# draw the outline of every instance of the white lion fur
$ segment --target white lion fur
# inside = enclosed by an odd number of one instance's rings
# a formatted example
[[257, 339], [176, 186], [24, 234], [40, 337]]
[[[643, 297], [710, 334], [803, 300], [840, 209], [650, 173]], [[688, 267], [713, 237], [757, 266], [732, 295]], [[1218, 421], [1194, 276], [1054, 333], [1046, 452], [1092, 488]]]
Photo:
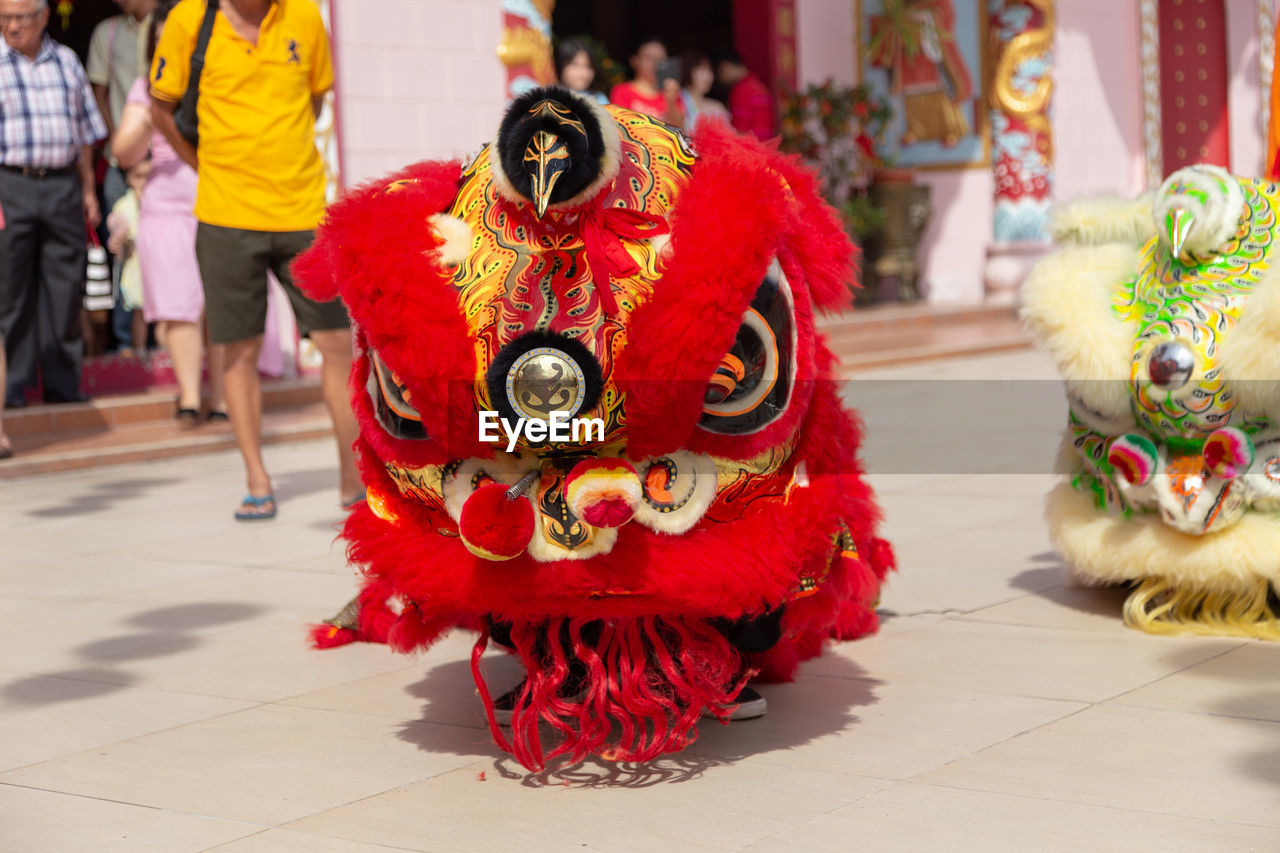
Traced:
[[1127, 385], [1136, 330], [1119, 318], [1112, 307], [1117, 287], [1137, 270], [1139, 251], [1135, 244], [1112, 243], [1102, 245], [1066, 247], [1037, 263], [1023, 287], [1021, 316], [1039, 347], [1048, 351], [1067, 380], [1068, 392], [1088, 408], [1106, 417], [1119, 417], [1130, 411]]
[[441, 241], [438, 251], [440, 260], [444, 265], [457, 265], [462, 263], [470, 253], [472, 247], [473, 233], [469, 225], [464, 220], [445, 214], [436, 214], [428, 218], [429, 223]]
[[1068, 483], [1060, 483], [1048, 496], [1046, 512], [1052, 543], [1080, 580], [1093, 584], [1111, 584], [1157, 576], [1187, 588], [1231, 594], [1247, 594], [1259, 580], [1280, 581], [1280, 517], [1265, 513], [1249, 512], [1230, 528], [1201, 536], [1185, 535], [1164, 524], [1157, 513], [1126, 518], [1097, 509], [1091, 495], [1077, 490]]
[[1115, 196], [1085, 197], [1071, 200], [1055, 206], [1050, 210], [1049, 232], [1058, 243], [1064, 245], [1095, 245], [1107, 243], [1122, 243], [1141, 245], [1156, 234], [1151, 212], [1153, 195], [1147, 194], [1133, 199]]

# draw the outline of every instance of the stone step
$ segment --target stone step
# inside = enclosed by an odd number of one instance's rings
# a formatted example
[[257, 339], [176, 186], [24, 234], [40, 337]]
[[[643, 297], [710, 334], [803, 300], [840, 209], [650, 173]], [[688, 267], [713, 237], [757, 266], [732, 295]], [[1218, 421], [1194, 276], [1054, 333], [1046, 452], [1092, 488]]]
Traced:
[[860, 370], [922, 361], [1028, 348], [1032, 344], [1011, 306], [924, 306], [879, 306], [818, 320], [818, 328], [840, 360], [845, 374]]
[[[175, 392], [168, 388], [147, 393], [103, 396], [82, 404], [38, 405], [4, 412], [4, 427], [14, 446], [15, 456], [0, 462], [0, 480], [39, 474], [211, 452], [236, 447], [229, 423], [206, 423], [189, 430], [181, 429], [175, 420]], [[313, 379], [264, 381], [263, 444], [309, 439], [331, 433], [331, 425], [321, 398], [319, 382]]]

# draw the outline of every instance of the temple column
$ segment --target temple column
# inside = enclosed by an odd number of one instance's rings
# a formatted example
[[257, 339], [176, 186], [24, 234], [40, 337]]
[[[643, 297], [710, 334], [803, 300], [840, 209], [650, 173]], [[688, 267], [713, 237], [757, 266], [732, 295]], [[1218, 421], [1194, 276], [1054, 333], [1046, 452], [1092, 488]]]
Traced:
[[990, 0], [988, 28], [992, 74], [988, 95], [991, 116], [994, 199], [993, 243], [988, 249], [985, 281], [987, 301], [995, 303], [1012, 303], [1031, 265], [1047, 250], [1049, 237], [1046, 229], [1052, 182], [1053, 152], [1049, 110], [1052, 87], [1052, 53], [1055, 21], [1054, 0]]
[[538, 86], [556, 83], [556, 78], [551, 36], [551, 17], [556, 0], [502, 0], [503, 38], [496, 52], [507, 69], [507, 97], [515, 97]]

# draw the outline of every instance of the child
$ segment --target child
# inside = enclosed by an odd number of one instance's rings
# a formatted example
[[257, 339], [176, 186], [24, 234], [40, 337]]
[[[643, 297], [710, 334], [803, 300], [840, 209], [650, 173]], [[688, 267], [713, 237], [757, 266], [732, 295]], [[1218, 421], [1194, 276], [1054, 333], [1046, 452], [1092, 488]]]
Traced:
[[122, 305], [132, 313], [132, 350], [121, 348], [122, 355], [146, 352], [147, 324], [142, 313], [143, 299], [141, 271], [135, 249], [140, 198], [150, 172], [150, 159], [145, 159], [128, 170], [126, 177], [129, 189], [112, 208], [107, 220], [109, 234], [108, 248], [117, 258], [117, 262], [123, 264], [120, 279]]

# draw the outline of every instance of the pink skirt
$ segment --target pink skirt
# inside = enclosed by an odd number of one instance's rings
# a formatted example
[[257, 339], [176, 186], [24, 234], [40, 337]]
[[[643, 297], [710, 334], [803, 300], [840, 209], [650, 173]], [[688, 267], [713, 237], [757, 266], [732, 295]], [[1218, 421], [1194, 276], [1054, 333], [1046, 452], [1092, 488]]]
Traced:
[[180, 162], [155, 167], [144, 191], [137, 229], [136, 249], [143, 281], [144, 315], [148, 322], [165, 321], [196, 322], [201, 318], [204, 306], [204, 295], [195, 253], [196, 220], [193, 213], [196, 187], [195, 172]]
[[196, 220], [191, 214], [145, 215], [139, 217], [136, 244], [144, 291], [144, 315], [147, 322], [166, 321], [198, 322], [204, 307], [204, 296], [195, 253]]

